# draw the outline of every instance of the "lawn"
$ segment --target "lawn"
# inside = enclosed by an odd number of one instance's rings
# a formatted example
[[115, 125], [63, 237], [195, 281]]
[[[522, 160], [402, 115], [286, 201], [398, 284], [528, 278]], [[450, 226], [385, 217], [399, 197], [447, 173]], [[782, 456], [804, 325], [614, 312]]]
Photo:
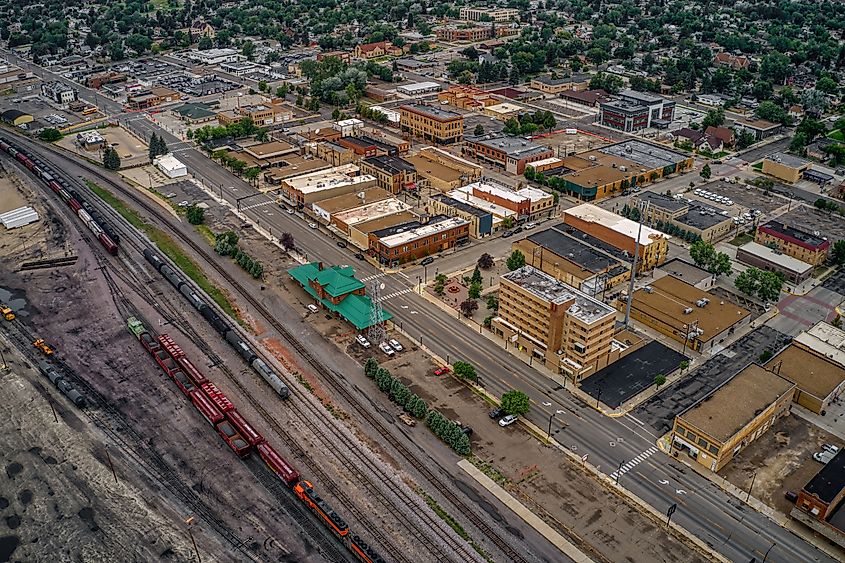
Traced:
[[762, 170], [763, 163], [761, 162], [760, 162], [753, 164], [752, 167], [753, 168], [757, 170]]
[[157, 247], [167, 256], [191, 279], [215, 301], [225, 312], [240, 323], [241, 319], [234, 307], [220, 289], [214, 285], [196, 263], [183, 253], [176, 242], [168, 235], [156, 227], [146, 222], [133, 210], [107, 190], [92, 182], [86, 180], [86, 185], [105, 202], [115, 209], [121, 216], [138, 229], [144, 232]]
[[729, 244], [736, 246], [740, 246], [745, 244], [754, 240], [754, 237], [750, 234], [746, 233], [742, 233], [730, 241], [729, 240]]
[[845, 142], [845, 133], [842, 129], [837, 129], [828, 134], [828, 137], [834, 140], [842, 142]]

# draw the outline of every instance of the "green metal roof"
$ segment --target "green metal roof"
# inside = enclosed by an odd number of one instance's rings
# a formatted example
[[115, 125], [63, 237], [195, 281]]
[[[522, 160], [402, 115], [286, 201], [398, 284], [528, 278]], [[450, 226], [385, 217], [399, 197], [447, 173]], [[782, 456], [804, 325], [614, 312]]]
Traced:
[[199, 103], [187, 103], [174, 110], [184, 117], [191, 119], [196, 119], [213, 116], [215, 112], [211, 110], [209, 104]]
[[[354, 269], [348, 266], [334, 266], [320, 270], [318, 262], [313, 262], [287, 270], [289, 275], [301, 285], [312, 297], [318, 301], [327, 309], [338, 314], [353, 325], [360, 331], [371, 326], [371, 313], [373, 305], [369, 296], [350, 293], [366, 286], [361, 281], [354, 277]], [[337, 305], [326, 299], [319, 299], [316, 292], [310, 285], [310, 280], [316, 280], [326, 291], [330, 295], [334, 297], [346, 296]], [[382, 319], [386, 321], [392, 318], [391, 314], [382, 308]]]

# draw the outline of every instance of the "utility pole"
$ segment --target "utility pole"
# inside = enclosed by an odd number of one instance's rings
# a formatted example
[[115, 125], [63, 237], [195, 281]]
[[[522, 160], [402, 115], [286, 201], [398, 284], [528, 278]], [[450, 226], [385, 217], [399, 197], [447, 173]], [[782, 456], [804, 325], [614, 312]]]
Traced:
[[[640, 213], [638, 230], [637, 234], [629, 284], [624, 325], [627, 330], [630, 324], [630, 314], [633, 296], [635, 280], [636, 275], [638, 258], [643, 219], [649, 209], [650, 202], [646, 202]], [[641, 208], [638, 204], [637, 209]]]

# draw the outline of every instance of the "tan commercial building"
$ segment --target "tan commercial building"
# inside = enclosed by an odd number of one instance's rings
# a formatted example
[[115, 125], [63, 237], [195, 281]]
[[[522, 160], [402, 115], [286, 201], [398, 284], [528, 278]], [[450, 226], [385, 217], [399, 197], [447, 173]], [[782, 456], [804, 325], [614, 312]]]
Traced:
[[796, 337], [791, 344], [768, 361], [767, 365], [797, 385], [794, 401], [812, 412], [824, 414], [830, 403], [845, 392], [845, 331], [822, 321]]
[[519, 10], [512, 8], [488, 8], [460, 7], [459, 16], [460, 20], [475, 21], [484, 21], [505, 22], [519, 19]]
[[413, 164], [398, 156], [374, 156], [362, 160], [360, 164], [362, 173], [376, 177], [378, 186], [397, 195], [401, 190], [416, 190], [417, 181], [416, 170]]
[[400, 127], [401, 131], [437, 144], [451, 144], [459, 142], [463, 139], [463, 116], [454, 112], [420, 104], [409, 104], [400, 106]]
[[640, 206], [640, 210], [644, 213], [644, 220], [659, 230], [666, 229], [665, 225], [671, 225], [697, 236], [705, 242], [714, 243], [728, 236], [735, 228], [731, 217], [720, 214], [718, 210], [705, 205], [688, 203], [683, 199], [677, 199], [650, 191], [638, 193], [635, 200], [648, 204], [648, 206]]
[[755, 364], [751, 364], [676, 417], [672, 433], [672, 448], [680, 453], [685, 453], [703, 466], [715, 472], [721, 469], [746, 447], [763, 434], [781, 417], [789, 413], [795, 384], [782, 377]]
[[475, 87], [460, 85], [452, 85], [445, 91], [439, 92], [436, 99], [442, 104], [451, 105], [463, 109], [475, 110], [499, 104], [499, 100], [485, 91]]
[[326, 223], [334, 223], [333, 219], [336, 214], [370, 204], [386, 200], [393, 199], [393, 194], [381, 188], [375, 187], [370, 187], [358, 192], [343, 194], [321, 200], [312, 204], [312, 210], [315, 216], [319, 218]]
[[435, 194], [428, 199], [427, 204], [427, 209], [430, 208], [431, 213], [440, 215], [460, 217], [469, 222], [469, 233], [472, 238], [478, 239], [492, 234], [493, 230], [493, 216], [491, 212], [463, 201], [458, 200], [442, 194]]
[[318, 157], [328, 162], [333, 166], [339, 166], [354, 163], [358, 158], [354, 151], [346, 147], [340, 145], [334, 142], [320, 142], [318, 143], [312, 143], [307, 149], [310, 154], [314, 154]]
[[630, 264], [624, 262], [604, 251], [588, 244], [584, 241], [568, 234], [562, 230], [553, 227], [532, 234], [511, 244], [513, 250], [521, 250], [528, 264], [543, 271], [557, 280], [577, 288], [590, 295], [596, 295], [629, 279], [630, 275]]
[[372, 176], [358, 174], [360, 168], [351, 164], [345, 165], [289, 178], [282, 181], [280, 189], [290, 203], [301, 206], [339, 195], [355, 192], [359, 192], [369, 187], [375, 187], [376, 179]]
[[566, 91], [582, 91], [588, 89], [591, 77], [586, 74], [582, 74], [569, 77], [555, 78], [549, 75], [541, 75], [530, 80], [530, 87], [545, 93], [552, 94], [559, 94]]
[[222, 111], [217, 114], [218, 122], [222, 125], [226, 125], [238, 122], [247, 118], [251, 119], [253, 123], [259, 126], [267, 126], [284, 122], [292, 119], [293, 115], [292, 110], [280, 104], [258, 104], [239, 107], [235, 109]]
[[417, 155], [405, 158], [416, 168], [418, 181], [423, 180], [430, 187], [443, 192], [451, 191], [472, 182], [480, 180], [483, 167], [434, 147], [425, 147]]
[[[689, 349], [701, 352], [710, 351], [714, 345], [718, 344], [731, 335], [739, 328], [750, 321], [750, 312], [728, 301], [723, 301], [671, 275], [659, 279], [634, 292], [631, 308], [631, 318], [640, 322], [682, 343]], [[622, 298], [617, 302], [620, 309], [624, 310], [626, 306], [626, 299]]]
[[762, 169], [763, 173], [774, 177], [782, 181], [789, 183], [797, 183], [801, 178], [803, 173], [811, 168], [811, 162], [802, 158], [782, 153], [775, 153], [763, 160]]
[[269, 169], [263, 174], [264, 180], [268, 185], [275, 186], [281, 185], [282, 181], [288, 178], [331, 168], [331, 164], [322, 159], [294, 154], [277, 159], [275, 167]]
[[507, 171], [516, 175], [521, 175], [527, 166], [536, 161], [542, 161], [555, 155], [553, 149], [544, 145], [535, 144], [518, 137], [500, 136], [501, 137], [488, 138], [484, 137], [467, 139], [462, 150], [463, 154], [500, 166]]
[[790, 226], [778, 221], [770, 221], [758, 227], [755, 236], [755, 242], [765, 246], [776, 248], [781, 252], [799, 260], [815, 266], [819, 266], [826, 261], [830, 247], [830, 242], [827, 238]]
[[639, 234], [639, 253], [637, 271], [649, 270], [661, 264], [665, 261], [668, 251], [668, 235], [645, 226], [640, 227], [638, 223], [591, 204], [583, 204], [576, 207], [564, 210], [562, 216], [565, 223], [633, 256], [636, 251], [638, 232]]
[[531, 266], [527, 265], [517, 270], [503, 275], [500, 280], [498, 315], [492, 321], [492, 332], [506, 340], [507, 344], [529, 353], [537, 361], [543, 362], [547, 368], [576, 382], [605, 366], [612, 350], [616, 313], [612, 308], [569, 285], [561, 282]]

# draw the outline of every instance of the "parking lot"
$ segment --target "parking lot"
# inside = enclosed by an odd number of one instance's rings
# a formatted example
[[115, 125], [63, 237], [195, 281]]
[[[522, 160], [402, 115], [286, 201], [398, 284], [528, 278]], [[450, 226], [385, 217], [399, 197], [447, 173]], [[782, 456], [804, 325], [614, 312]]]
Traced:
[[586, 379], [581, 386], [581, 390], [612, 408], [617, 408], [631, 398], [653, 385], [655, 376], [659, 374], [667, 376], [679, 368], [680, 362], [687, 358], [657, 341], [653, 341], [632, 352]]
[[677, 105], [675, 111], [675, 118], [672, 123], [671, 128], [673, 131], [682, 128], [689, 127], [690, 123], [695, 122], [701, 123], [702, 119], [706, 116], [706, 112], [701, 111], [685, 106]]
[[[4, 108], [15, 109], [33, 115], [34, 121], [28, 124], [28, 130], [32, 131], [44, 128], [61, 128], [82, 122], [82, 117], [69, 111], [59, 109], [40, 97], [40, 85], [33, 85], [32, 93], [24, 95], [15, 94], [5, 97], [2, 101]], [[12, 100], [21, 100], [16, 103]]]
[[775, 352], [791, 341], [790, 337], [767, 326], [763, 326], [739, 339], [719, 354], [709, 359], [697, 369], [693, 370], [676, 382], [644, 402], [630, 413], [633, 417], [654, 429], [656, 434], [663, 435], [671, 430], [676, 415], [695, 403], [753, 361], [757, 361], [765, 350]]
[[[98, 130], [108, 144], [116, 150], [121, 160], [121, 169], [149, 162], [148, 146], [142, 141], [121, 127], [106, 127]], [[75, 134], [69, 134], [58, 142], [60, 146], [94, 160], [100, 160], [102, 155], [100, 150], [86, 150], [80, 147]]]
[[845, 239], [845, 222], [840, 215], [821, 211], [809, 205], [800, 204], [787, 213], [781, 216], [778, 220], [786, 224], [803, 230], [812, 233], [819, 232], [821, 236], [826, 237], [832, 241]]
[[744, 491], [748, 491], [753, 481], [752, 495], [784, 515], [788, 515], [794, 504], [785, 498], [786, 491], [797, 493], [822, 467], [822, 463], [813, 459], [813, 453], [822, 451], [822, 444], [830, 444], [840, 447], [844, 446], [842, 441], [800, 417], [792, 414], [777, 421], [770, 429], [737, 455], [719, 474]]
[[[766, 195], [762, 190], [740, 183], [733, 184], [723, 181], [715, 181], [695, 188], [708, 191], [728, 198], [735, 203], [730, 209], [733, 217], [741, 208], [742, 212], [752, 209], [759, 209], [765, 217], [783, 208], [785, 210], [789, 203], [785, 198], [772, 194]], [[689, 192], [685, 196], [690, 198], [706, 200], [709, 205], [716, 206], [721, 205], [698, 197]]]
[[788, 295], [778, 303], [779, 314], [767, 321], [766, 325], [784, 333], [794, 336], [807, 329], [822, 320], [831, 321], [836, 317], [835, 307], [839, 306], [845, 298], [839, 293], [821, 286], [813, 289], [805, 295]]

